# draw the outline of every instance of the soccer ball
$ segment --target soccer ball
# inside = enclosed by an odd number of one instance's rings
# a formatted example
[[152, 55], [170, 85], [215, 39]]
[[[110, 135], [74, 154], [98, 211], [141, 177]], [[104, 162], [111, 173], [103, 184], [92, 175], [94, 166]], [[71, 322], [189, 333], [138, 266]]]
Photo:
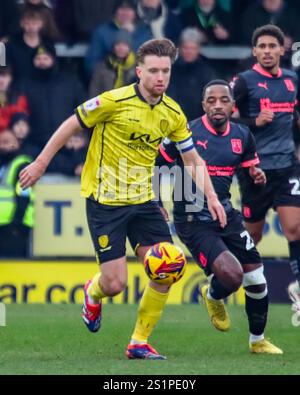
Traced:
[[168, 242], [161, 242], [151, 247], [147, 252], [144, 258], [144, 264], [145, 270], [149, 278], [157, 283], [162, 284], [170, 285], [180, 280], [182, 277], [186, 269], [186, 260], [185, 256], [183, 252], [180, 248], [175, 245]]

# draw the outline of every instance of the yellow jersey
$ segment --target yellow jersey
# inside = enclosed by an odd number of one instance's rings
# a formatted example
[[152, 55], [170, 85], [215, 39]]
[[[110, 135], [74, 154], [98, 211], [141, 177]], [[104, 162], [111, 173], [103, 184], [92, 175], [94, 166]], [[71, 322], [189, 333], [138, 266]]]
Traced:
[[156, 157], [158, 153], [159, 146], [166, 137], [175, 142], [182, 142], [190, 140], [191, 133], [188, 128], [186, 118], [178, 104], [170, 98], [164, 94], [156, 105], [150, 105], [140, 94], [137, 83], [106, 92], [78, 106], [75, 111], [78, 119], [82, 126], [86, 128], [94, 128], [81, 178], [81, 195], [85, 197], [91, 197], [103, 204], [112, 205], [124, 205], [139, 204], [155, 198], [152, 189], [152, 179]]

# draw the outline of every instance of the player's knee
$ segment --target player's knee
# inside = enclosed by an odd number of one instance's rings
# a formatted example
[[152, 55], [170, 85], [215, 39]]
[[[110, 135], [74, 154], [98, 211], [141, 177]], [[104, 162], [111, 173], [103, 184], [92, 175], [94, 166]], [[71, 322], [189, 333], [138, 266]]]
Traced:
[[245, 289], [246, 294], [250, 297], [254, 299], [260, 299], [264, 298], [267, 294], [268, 292], [266, 279], [263, 272], [263, 266], [260, 267], [250, 272], [246, 273], [244, 273], [243, 280], [243, 285]]
[[243, 273], [242, 269], [237, 266], [233, 268], [230, 268], [230, 265], [228, 268], [224, 268], [222, 275], [220, 279], [224, 286], [229, 289], [233, 292], [237, 291], [242, 284], [243, 278]]
[[127, 284], [127, 283], [126, 279], [124, 279], [116, 277], [117, 278], [104, 279], [106, 280], [102, 281], [102, 289], [106, 296], [110, 296], [111, 297], [117, 295], [122, 292], [125, 288]]
[[296, 223], [290, 226], [286, 229], [284, 230], [284, 234], [287, 240], [290, 241], [300, 240], [300, 222], [298, 223]]
[[225, 250], [217, 259], [214, 263], [212, 267], [213, 272], [224, 286], [225, 287], [233, 292], [239, 289], [242, 284], [243, 278], [243, 271], [241, 266], [239, 262], [232, 254]]

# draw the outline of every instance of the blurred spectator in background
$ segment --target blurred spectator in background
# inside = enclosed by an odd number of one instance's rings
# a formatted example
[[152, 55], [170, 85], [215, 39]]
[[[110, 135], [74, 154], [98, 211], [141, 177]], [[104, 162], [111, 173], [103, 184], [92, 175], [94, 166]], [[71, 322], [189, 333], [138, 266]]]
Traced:
[[39, 146], [40, 150], [46, 144], [52, 134], [65, 119], [72, 115], [75, 107], [86, 99], [86, 96], [83, 87], [75, 75], [60, 70], [58, 65], [54, 48], [51, 46], [42, 45], [37, 50], [33, 60], [34, 66], [34, 73], [30, 79], [25, 79], [21, 85], [22, 89], [25, 93], [28, 100], [30, 115], [30, 123], [31, 129], [30, 142], [35, 145]]
[[8, 37], [15, 34], [20, 31], [19, 20], [19, 15], [17, 6], [15, 1], [11, 0], [1, 0], [0, 3], [0, 41], [7, 41]]
[[282, 29], [285, 34], [285, 49], [289, 51], [293, 41], [299, 41], [300, 36], [299, 21], [299, 16], [294, 7], [284, 0], [263, 0], [259, 3], [253, 2], [245, 11], [241, 18], [240, 33], [241, 31], [241, 42], [247, 45], [251, 45], [251, 39], [253, 31], [258, 27], [269, 23], [273, 23]]
[[203, 115], [202, 102], [202, 92], [203, 88], [208, 82], [216, 77], [213, 69], [201, 54], [201, 35], [196, 28], [187, 28], [182, 33], [180, 37], [179, 52], [179, 57], [173, 66], [170, 85], [168, 91], [169, 95], [180, 104], [189, 122], [190, 121]]
[[7, 66], [3, 67], [0, 67], [0, 133], [8, 127], [14, 114], [21, 113], [28, 114], [28, 104], [25, 95], [19, 93], [13, 86], [13, 77], [11, 68]]
[[52, 163], [47, 170], [47, 173], [55, 173], [62, 174], [66, 176], [73, 176], [80, 177], [81, 175], [86, 156], [88, 144], [87, 139], [87, 131], [83, 131], [77, 133], [69, 138], [69, 139], [65, 145], [54, 159]]
[[[104, 0], [72, 0], [72, 4], [71, 7], [73, 8], [74, 16], [74, 21], [77, 38], [79, 41], [83, 41], [90, 40], [92, 34], [98, 26], [98, 25], [106, 22], [111, 20], [116, 2], [116, 0], [102, 1]], [[68, 6], [70, 8], [70, 0], [67, 0]]]
[[231, 41], [232, 37], [231, 38], [232, 21], [229, 13], [221, 8], [216, 2], [216, 0], [194, 0], [194, 4], [190, 7], [186, 8], [182, 13], [182, 20], [185, 27], [195, 27], [199, 29], [203, 36], [203, 42], [221, 44], [225, 43], [226, 44]]
[[117, 32], [122, 29], [127, 31], [132, 35], [133, 50], [136, 51], [139, 46], [144, 42], [152, 38], [153, 38], [150, 28], [141, 21], [137, 22], [135, 4], [134, 0], [117, 0], [114, 12], [114, 16], [112, 20], [99, 26], [94, 33], [92, 39], [91, 44], [88, 50], [85, 61], [86, 69], [89, 75], [91, 75], [96, 64], [97, 63], [105, 58], [110, 52]]
[[42, 31], [44, 24], [43, 18], [40, 12], [32, 9], [27, 9], [21, 16], [20, 24], [23, 32], [10, 39], [7, 45], [7, 62], [12, 65], [15, 79], [27, 78], [31, 76], [33, 71], [33, 63], [32, 61], [38, 47], [41, 43], [45, 41], [42, 35]]
[[23, 113], [16, 113], [12, 118], [10, 123], [9, 128], [17, 138], [20, 145], [20, 151], [21, 153], [29, 156], [33, 159], [35, 159], [39, 152], [39, 146], [35, 145], [30, 142], [30, 131], [29, 116]]
[[171, 12], [165, 4], [163, 0], [138, 0], [137, 5], [137, 15], [144, 23], [150, 27], [152, 34], [154, 38], [159, 39], [165, 37], [170, 39], [176, 43], [182, 29], [182, 25], [181, 21], [178, 16]]
[[106, 91], [127, 85], [134, 81], [136, 77], [135, 70], [135, 55], [131, 49], [132, 45], [130, 32], [120, 30], [116, 35], [110, 54], [101, 62], [96, 65], [90, 84], [89, 93], [89, 97], [94, 97]]
[[0, 257], [27, 257], [29, 252], [28, 249], [30, 231], [33, 225], [33, 194], [31, 188], [24, 191], [21, 188], [18, 181], [19, 172], [31, 162], [31, 158], [27, 156], [20, 154], [20, 145], [16, 137], [11, 131], [7, 129], [0, 134]]
[[61, 40], [62, 36], [57, 26], [55, 19], [54, 12], [51, 6], [51, 2], [44, 0], [24, 0], [20, 6], [20, 10], [21, 14], [27, 10], [31, 10], [39, 12], [43, 19], [43, 27], [41, 32], [44, 37], [55, 42]]

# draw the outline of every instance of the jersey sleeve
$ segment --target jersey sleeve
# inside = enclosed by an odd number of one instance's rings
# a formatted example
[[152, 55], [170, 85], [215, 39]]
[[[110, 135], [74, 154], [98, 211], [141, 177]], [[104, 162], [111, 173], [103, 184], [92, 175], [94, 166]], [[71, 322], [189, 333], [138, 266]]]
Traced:
[[90, 128], [94, 126], [98, 123], [107, 121], [112, 118], [114, 112], [116, 108], [116, 103], [113, 97], [110, 92], [106, 92], [101, 95], [95, 97], [87, 101], [80, 105], [75, 109], [75, 113], [82, 127], [86, 128]]
[[180, 112], [178, 118], [178, 119], [173, 131], [168, 135], [168, 138], [172, 141], [178, 143], [182, 141], [184, 141], [191, 137], [192, 133], [189, 128], [186, 117], [185, 116], [182, 112]]
[[159, 150], [159, 155], [157, 159], [157, 165], [161, 166], [167, 163], [172, 163], [176, 160], [179, 155], [179, 151], [178, 151], [176, 143], [171, 141], [167, 138], [161, 143]]
[[241, 167], [245, 168], [249, 167], [254, 166], [260, 163], [256, 150], [255, 140], [254, 137], [250, 131], [249, 130], [248, 138], [244, 151], [242, 158], [241, 165]]
[[234, 97], [235, 103], [235, 107], [239, 112], [239, 118], [232, 118], [231, 121], [237, 123], [241, 123], [250, 127], [255, 125], [255, 118], [248, 117], [248, 91], [246, 82], [243, 77], [238, 75], [238, 76], [234, 78], [230, 85], [232, 86]]

